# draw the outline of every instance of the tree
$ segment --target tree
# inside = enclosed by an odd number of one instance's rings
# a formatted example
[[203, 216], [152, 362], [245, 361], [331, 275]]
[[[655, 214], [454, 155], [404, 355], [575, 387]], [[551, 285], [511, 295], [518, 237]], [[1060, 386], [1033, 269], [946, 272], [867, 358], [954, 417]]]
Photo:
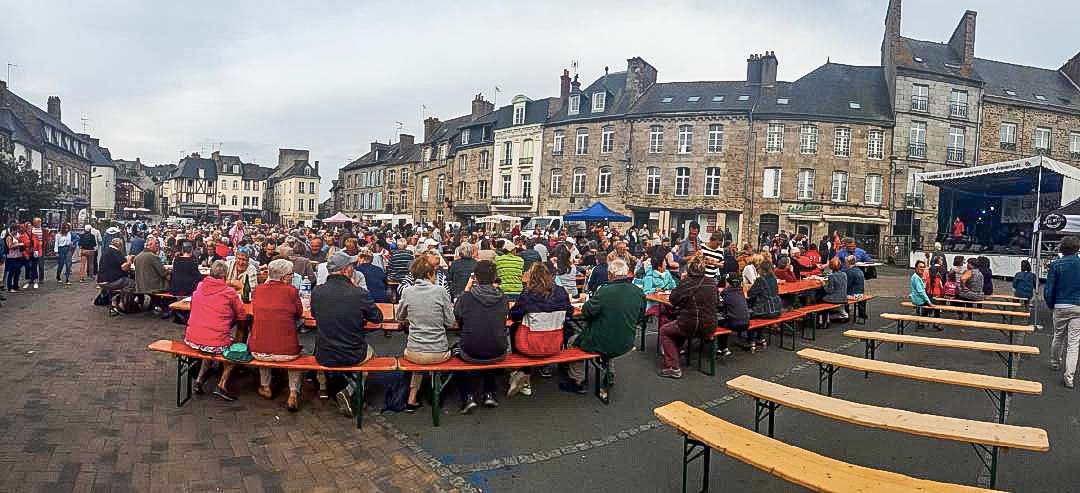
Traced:
[[17, 218], [19, 209], [35, 211], [52, 206], [58, 197], [59, 190], [54, 184], [44, 181], [36, 170], [32, 169], [26, 159], [15, 160], [8, 154], [0, 153], [0, 215], [10, 218]]

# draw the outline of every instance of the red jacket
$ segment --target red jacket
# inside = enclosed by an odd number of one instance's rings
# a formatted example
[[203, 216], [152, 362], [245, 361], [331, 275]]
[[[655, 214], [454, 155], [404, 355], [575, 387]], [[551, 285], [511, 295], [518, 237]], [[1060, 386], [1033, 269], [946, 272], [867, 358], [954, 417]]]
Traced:
[[27, 232], [28, 233], [20, 233], [18, 237], [19, 241], [23, 244], [22, 253], [23, 257], [27, 259], [31, 258], [33, 251], [37, 251], [40, 253], [42, 246], [40, 240], [39, 240], [31, 234]]
[[296, 322], [303, 314], [303, 308], [297, 289], [290, 284], [274, 280], [270, 280], [256, 287], [252, 301], [254, 318], [251, 334], [247, 342], [250, 352], [279, 355], [294, 355], [300, 353]]
[[199, 284], [192, 296], [190, 314], [184, 340], [202, 346], [220, 347], [230, 345], [233, 341], [231, 330], [234, 321], [246, 318], [247, 314], [236, 290], [226, 284], [224, 280], [206, 276]]
[[818, 275], [822, 272], [818, 266], [822, 260], [820, 254], [815, 250], [810, 250], [795, 258], [795, 260], [800, 266], [801, 270], [800, 274], [804, 277], [814, 275]]

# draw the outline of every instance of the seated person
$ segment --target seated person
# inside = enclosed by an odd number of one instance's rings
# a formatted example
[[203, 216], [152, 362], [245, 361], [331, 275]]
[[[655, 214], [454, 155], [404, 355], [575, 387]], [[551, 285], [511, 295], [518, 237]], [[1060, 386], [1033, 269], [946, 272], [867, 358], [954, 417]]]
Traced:
[[[311, 314], [318, 324], [317, 337], [314, 354], [319, 364], [328, 367], [340, 367], [360, 365], [374, 357], [375, 353], [365, 340], [365, 326], [368, 322], [382, 323], [382, 314], [365, 290], [353, 284], [353, 258], [340, 251], [332, 255], [327, 262], [329, 273], [326, 283], [314, 288], [311, 298]], [[348, 386], [337, 394], [336, 398], [339, 409], [345, 416], [353, 416], [352, 395], [361, 383], [359, 375], [347, 372]], [[320, 398], [326, 398], [327, 392], [325, 376], [319, 376]]]
[[[608, 269], [607, 258], [606, 256], [599, 256], [597, 259], [597, 264], [591, 268], [587, 277], [585, 289], [589, 293], [593, 293], [603, 285], [607, 283], [608, 279], [607, 273]], [[660, 258], [661, 263], [665, 262]]]
[[[448, 278], [445, 270], [441, 268], [442, 259], [436, 250], [428, 250], [417, 254], [414, 258], [414, 263], [416, 259], [424, 259], [429, 262], [434, 270], [434, 284], [441, 287], [450, 295], [450, 287]], [[412, 274], [410, 265], [410, 271], [405, 277], [400, 280], [400, 284], [397, 288], [397, 292], [399, 299], [403, 294], [404, 290], [411, 286], [416, 282], [416, 277]]]
[[[415, 364], [426, 365], [443, 363], [451, 358], [446, 331], [454, 322], [453, 308], [447, 288], [436, 284], [436, 267], [438, 263], [431, 260], [432, 255], [421, 255], [415, 258], [410, 268], [410, 274], [415, 281], [401, 292], [401, 298], [395, 308], [395, 319], [410, 324], [404, 355], [405, 359]], [[414, 412], [421, 407], [417, 399], [417, 394], [423, 378], [423, 372], [412, 372], [406, 412]]]
[[979, 266], [979, 261], [977, 257], [971, 257], [967, 259], [967, 269], [961, 276], [958, 283], [959, 291], [958, 297], [962, 299], [974, 301], [981, 301], [985, 299], [985, 295], [983, 291], [985, 284], [984, 278]]
[[[135, 282], [127, 276], [131, 265], [131, 260], [123, 255], [123, 240], [117, 237], [112, 239], [102, 251], [98, 272], [98, 282], [104, 284], [103, 290], [112, 298], [112, 305], [109, 311], [110, 315], [117, 315], [125, 311], [126, 293], [130, 291], [135, 287]], [[118, 296], [112, 296], [117, 293], [121, 294]]]
[[[732, 272], [727, 275], [726, 279], [722, 279], [722, 284], [717, 303], [717, 327], [726, 328], [734, 332], [739, 333], [746, 331], [749, 327], [750, 317], [750, 310], [741, 286], [742, 276], [737, 272]], [[728, 357], [731, 353], [727, 346], [728, 338], [726, 334], [721, 336], [718, 342], [718, 354]], [[765, 336], [760, 331], [756, 331], [752, 334], [753, 340], [751, 344], [755, 346], [764, 344]]]
[[[293, 265], [287, 260], [280, 259], [269, 262], [268, 277], [266, 283], [256, 286], [252, 302], [254, 319], [247, 343], [255, 360], [275, 362], [292, 361], [299, 357], [301, 350], [298, 337], [297, 322], [303, 315], [303, 309], [298, 290], [290, 284]], [[299, 410], [300, 379], [303, 372], [299, 370], [288, 370], [289, 393], [287, 408], [291, 413]], [[270, 368], [259, 368], [260, 384], [258, 394], [267, 399], [272, 399]]]
[[1021, 270], [1015, 274], [1012, 283], [1014, 290], [1014, 296], [1030, 300], [1034, 295], [1036, 283], [1035, 275], [1031, 272], [1031, 265], [1029, 260], [1023, 260], [1021, 263]]
[[[609, 366], [608, 377], [613, 380], [614, 372], [613, 358], [620, 356], [632, 350], [637, 326], [644, 312], [644, 295], [640, 289], [631, 282], [629, 267], [622, 259], [617, 258], [608, 262], [608, 283], [600, 288], [582, 307], [582, 315], [586, 322], [584, 330], [572, 337], [571, 344], [589, 352], [599, 353]], [[585, 371], [584, 362], [568, 363], [568, 373], [570, 381], [560, 385], [561, 389], [581, 394], [585, 393]], [[603, 382], [598, 398], [607, 400], [607, 389], [612, 382]]]
[[473, 257], [473, 245], [466, 243], [462, 243], [456, 250], [455, 260], [450, 265], [447, 275], [448, 281], [451, 288], [451, 295], [454, 300], [460, 297], [469, 281], [475, 267], [476, 261]]
[[828, 265], [829, 273], [826, 278], [825, 285], [818, 291], [818, 298], [819, 302], [837, 304], [842, 305], [835, 311], [838, 321], [847, 319], [848, 315], [846, 311], [847, 295], [847, 284], [848, 276], [841, 268], [841, 261], [839, 257], [835, 257], [830, 260]]
[[246, 248], [238, 248], [233, 259], [226, 261], [228, 268], [226, 279], [227, 284], [238, 290], [242, 289], [246, 280], [250, 289], [254, 289], [258, 284], [258, 270], [252, 261], [250, 261], [250, 251]]
[[793, 282], [797, 280], [797, 276], [795, 274], [792, 266], [791, 257], [787, 256], [784, 256], [779, 258], [774, 272], [777, 279], [786, 282]]
[[[168, 291], [168, 274], [164, 267], [158, 254], [160, 250], [160, 244], [158, 238], [151, 237], [145, 242], [142, 251], [132, 260], [135, 268], [135, 293], [140, 294], [151, 295]], [[152, 298], [152, 308], [157, 311], [168, 312], [167, 307], [162, 305], [161, 298]]]
[[[508, 311], [508, 300], [499, 288], [494, 286], [496, 275], [495, 265], [490, 261], [481, 261], [476, 264], [473, 277], [454, 306], [454, 315], [461, 329], [459, 346], [461, 359], [471, 363], [484, 364], [502, 361], [507, 353], [507, 337], [506, 322]], [[481, 372], [466, 372], [458, 382], [458, 386], [462, 404], [461, 414], [468, 414], [478, 406], [478, 399], [473, 390], [477, 379], [482, 379], [482, 402], [487, 407], [497, 407], [498, 403], [495, 397], [495, 371], [483, 371]]]
[[357, 263], [355, 268], [358, 273], [362, 275], [368, 292], [369, 292], [374, 302], [379, 303], [385, 303], [389, 302], [386, 285], [386, 274], [383, 269], [377, 266], [372, 263], [373, 255], [371, 251], [367, 249], [359, 250]]
[[862, 298], [865, 293], [865, 277], [863, 271], [855, 265], [856, 261], [854, 256], [848, 256], [845, 261], [848, 267], [844, 272], [847, 278], [847, 284], [846, 295], [852, 297], [857, 300]]
[[[192, 296], [190, 313], [183, 341], [189, 346], [204, 353], [220, 355], [234, 342], [232, 331], [233, 323], [247, 318], [247, 313], [235, 289], [227, 285], [224, 280], [227, 268], [226, 263], [220, 260], [212, 263], [209, 276], [201, 281]], [[228, 392], [226, 385], [234, 365], [225, 361], [223, 365], [223, 372], [213, 395], [225, 401], [235, 401], [236, 397]], [[206, 375], [211, 366], [209, 362], [203, 361], [193, 387], [194, 393], [201, 394]]]
[[[522, 293], [510, 310], [510, 319], [514, 321], [512, 339], [514, 352], [534, 358], [543, 358], [558, 354], [563, 346], [565, 322], [573, 315], [573, 309], [566, 290], [555, 283], [554, 273], [541, 263], [534, 263], [528, 271]], [[530, 367], [511, 372], [507, 398], [519, 393], [528, 396], [532, 395]], [[542, 376], [546, 370], [540, 369]]]
[[659, 332], [660, 343], [663, 349], [664, 367], [658, 372], [661, 377], [679, 379], [682, 375], [679, 350], [688, 338], [703, 338], [709, 336], [716, 327], [715, 321], [717, 298], [717, 286], [712, 276], [706, 275], [706, 259], [701, 255], [696, 255], [687, 262], [687, 274], [671, 292], [670, 302], [677, 316], [675, 320], [669, 322], [660, 327]]
[[[777, 280], [773, 272], [773, 265], [771, 261], [762, 258], [756, 267], [757, 275], [752, 285], [747, 291], [747, 301], [751, 308], [751, 315], [755, 318], [766, 318], [771, 319], [778, 318], [782, 312], [782, 306], [778, 291]], [[768, 342], [763, 338], [758, 340], [752, 345], [752, 349], [764, 348]]]
[[198, 268], [197, 262], [193, 255], [193, 246], [189, 241], [181, 245], [180, 253], [174, 259], [172, 265], [172, 271], [170, 281], [170, 291], [174, 296], [181, 297], [191, 296], [203, 277]]

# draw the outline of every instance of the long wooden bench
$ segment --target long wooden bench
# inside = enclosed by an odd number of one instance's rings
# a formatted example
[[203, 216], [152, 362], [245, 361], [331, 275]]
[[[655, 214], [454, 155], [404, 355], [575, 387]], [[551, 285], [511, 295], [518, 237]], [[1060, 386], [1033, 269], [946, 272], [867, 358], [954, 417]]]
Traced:
[[914, 435], [963, 442], [988, 448], [991, 456], [989, 467], [990, 477], [990, 487], [995, 488], [999, 448], [1013, 448], [1043, 452], [1049, 451], [1048, 434], [1042, 429], [925, 414], [897, 409], [873, 406], [839, 399], [785, 386], [743, 374], [727, 382], [727, 387], [755, 398], [755, 431], [759, 431], [761, 420], [768, 419], [768, 436], [774, 436], [774, 418], [777, 407], [784, 406], [840, 421], [868, 427], [902, 432]]
[[[912, 323], [923, 325], [938, 325], [959, 327], [973, 329], [997, 330], [1007, 336], [1011, 345], [1014, 340], [1014, 334], [1018, 332], [1034, 332], [1034, 325], [1019, 325], [976, 321], [929, 317], [902, 314], [884, 313], [880, 317], [885, 320], [897, 321], [897, 333], [903, 336], [906, 323]], [[902, 344], [898, 344], [898, 349], [902, 349]]]
[[937, 305], [917, 306], [909, 301], [904, 301], [899, 304], [906, 308], [910, 308], [915, 310], [917, 315], [923, 316], [928, 311], [933, 311], [957, 313], [959, 316], [968, 315], [967, 319], [972, 320], [974, 315], [981, 315], [1002, 316], [1002, 323], [1013, 323], [1015, 318], [1021, 318], [1026, 319], [1030, 317], [1029, 312], [1024, 312], [982, 308], [961, 306], [943, 305]]
[[[194, 368], [197, 360], [214, 361], [263, 368], [274, 368], [286, 370], [342, 372], [355, 373], [355, 372], [394, 371], [398, 369], [397, 359], [393, 357], [375, 357], [361, 365], [346, 367], [326, 367], [319, 364], [313, 356], [305, 355], [291, 361], [283, 362], [272, 362], [253, 360], [247, 363], [239, 363], [227, 360], [221, 356], [204, 353], [194, 349], [181, 341], [159, 340], [147, 345], [150, 351], [160, 352], [174, 355], [177, 362], [176, 391], [177, 407], [182, 407], [192, 396], [192, 382], [196, 376]], [[363, 392], [364, 385], [360, 384], [352, 397], [352, 407], [358, 429], [362, 426]], [[186, 397], [184, 394], [185, 380], [186, 382]]]
[[802, 306], [794, 310], [803, 314], [805, 318], [809, 319], [810, 325], [810, 335], [806, 336], [806, 330], [804, 325], [802, 337], [807, 340], [816, 340], [816, 332], [819, 328], [824, 329], [828, 327], [829, 323], [829, 318], [820, 314], [827, 313], [840, 307], [840, 304], [826, 303], [818, 303]]
[[[448, 383], [453, 372], [466, 371], [485, 371], [544, 366], [554, 364], [584, 361], [600, 358], [599, 354], [587, 352], [577, 348], [563, 349], [558, 355], [544, 358], [532, 358], [518, 354], [510, 354], [501, 362], [489, 364], [481, 364], [469, 363], [455, 356], [446, 362], [432, 365], [423, 365], [410, 362], [404, 358], [399, 358], [397, 368], [403, 371], [412, 372], [427, 372], [432, 380], [431, 390], [432, 418], [434, 426], [439, 426], [441, 413], [441, 393], [444, 386]], [[610, 401], [605, 397], [601, 397], [601, 383], [607, 379], [607, 368], [605, 364], [603, 368], [597, 367], [597, 375], [595, 386], [597, 395], [606, 404]]]
[[699, 458], [703, 458], [702, 492], [708, 492], [709, 486], [711, 451], [715, 450], [795, 485], [817, 492], [840, 493], [907, 493], [916, 492], [961, 493], [992, 492], [992, 490], [925, 480], [839, 461], [774, 439], [733, 424], [680, 401], [675, 401], [655, 409], [654, 413], [660, 421], [674, 428], [684, 437], [683, 452], [683, 492], [687, 485], [687, 466]]
[[912, 344], [933, 347], [968, 350], [992, 352], [998, 355], [1007, 366], [1007, 377], [1013, 377], [1014, 355], [1037, 355], [1041, 353], [1038, 347], [941, 338], [925, 337], [878, 332], [847, 330], [843, 335], [865, 341], [865, 358], [874, 359], [877, 347], [883, 343]]
[[941, 297], [935, 299], [951, 303], [958, 303], [962, 305], [983, 305], [1005, 307], [1021, 307], [1025, 305], [1017, 302], [996, 300], [996, 299], [973, 300], [969, 300], [958, 298], [947, 298]]
[[998, 422], [1004, 423], [1005, 407], [1010, 394], [1039, 395], [1042, 391], [1042, 384], [1038, 382], [980, 374], [929, 368], [885, 362], [808, 348], [796, 353], [800, 357], [819, 364], [819, 394], [823, 383], [828, 382], [828, 395], [832, 396], [833, 376], [840, 367], [867, 373], [875, 373], [914, 380], [952, 385], [984, 390], [993, 403], [998, 414]]
[[851, 320], [858, 325], [866, 325], [869, 321], [870, 315], [869, 306], [869, 302], [875, 299], [878, 295], [868, 294], [864, 294], [862, 297], [857, 299], [852, 296], [848, 296], [847, 306], [852, 310], [851, 315]]

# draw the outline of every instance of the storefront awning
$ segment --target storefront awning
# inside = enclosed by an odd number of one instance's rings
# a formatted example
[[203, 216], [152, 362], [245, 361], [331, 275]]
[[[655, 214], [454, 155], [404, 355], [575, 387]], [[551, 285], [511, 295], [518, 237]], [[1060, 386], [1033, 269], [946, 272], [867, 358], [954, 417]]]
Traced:
[[825, 214], [821, 217], [826, 221], [831, 222], [863, 223], [888, 225], [890, 222], [888, 218], [884, 218], [869, 216], [834, 215]]
[[785, 216], [792, 220], [803, 221], [814, 221], [816, 222], [824, 220], [821, 215], [813, 215], [791, 214], [786, 214]]

